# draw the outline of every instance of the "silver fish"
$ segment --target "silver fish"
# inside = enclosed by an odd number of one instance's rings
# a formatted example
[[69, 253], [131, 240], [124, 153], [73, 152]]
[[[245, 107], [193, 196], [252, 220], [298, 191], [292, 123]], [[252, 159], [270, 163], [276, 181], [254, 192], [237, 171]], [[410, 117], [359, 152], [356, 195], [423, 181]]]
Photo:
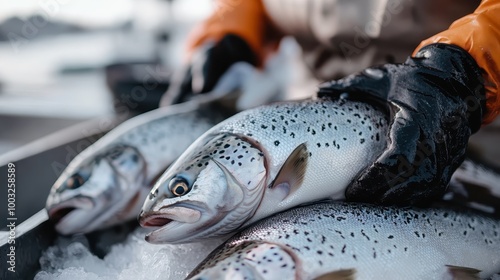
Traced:
[[380, 154], [386, 146], [387, 119], [385, 113], [367, 104], [346, 100], [317, 99], [311, 100], [279, 103], [260, 107], [240, 113], [212, 128], [196, 141], [158, 180], [145, 202], [140, 217], [141, 226], [158, 228], [146, 236], [147, 241], [154, 243], [181, 243], [227, 235], [241, 227], [273, 214], [304, 203], [330, 198], [339, 200], [344, 199], [344, 190], [354, 177]]
[[473, 279], [490, 277], [492, 274], [500, 272], [500, 221], [492, 218], [469, 212], [463, 212], [440, 208], [431, 209], [380, 207], [363, 204], [328, 202], [292, 209], [259, 222], [234, 236], [209, 255], [187, 278], [199, 280], [218, 279], [324, 279], [378, 279]]
[[449, 187], [446, 193], [443, 197], [443, 201], [453, 204], [475, 209], [484, 212], [500, 217], [500, 169], [484, 160], [480, 155], [468, 152], [468, 156], [465, 160], [455, 172], [452, 177]]
[[209, 101], [202, 99], [159, 109], [140, 115], [125, 122], [107, 134], [76, 157], [68, 166], [52, 187], [46, 205], [49, 216], [55, 223], [56, 230], [62, 234], [85, 233], [120, 223], [137, 217], [141, 206], [154, 180], [196, 139], [215, 124], [227, 117]]

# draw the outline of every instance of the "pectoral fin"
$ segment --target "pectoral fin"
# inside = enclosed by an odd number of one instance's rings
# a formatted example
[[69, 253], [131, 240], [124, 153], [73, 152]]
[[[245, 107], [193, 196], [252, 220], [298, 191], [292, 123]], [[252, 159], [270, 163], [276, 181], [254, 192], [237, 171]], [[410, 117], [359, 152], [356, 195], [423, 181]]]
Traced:
[[293, 193], [302, 185], [305, 175], [307, 168], [309, 155], [308, 154], [306, 143], [302, 143], [292, 152], [283, 165], [277, 175], [270, 187], [272, 189], [279, 188], [283, 188], [286, 193], [285, 198], [289, 195]]
[[480, 270], [479, 270], [472, 268], [456, 266], [448, 265], [447, 264], [448, 272], [452, 278], [452, 279], [457, 280], [473, 280], [480, 279], [479, 274]]
[[354, 280], [356, 271], [355, 269], [346, 269], [344, 270], [339, 270], [327, 273], [320, 276], [314, 279], [315, 280]]

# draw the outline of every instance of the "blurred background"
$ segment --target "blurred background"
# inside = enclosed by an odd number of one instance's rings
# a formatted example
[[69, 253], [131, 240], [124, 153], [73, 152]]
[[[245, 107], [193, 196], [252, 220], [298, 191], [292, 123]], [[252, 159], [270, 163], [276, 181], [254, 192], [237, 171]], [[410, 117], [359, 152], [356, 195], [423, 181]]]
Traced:
[[[167, 90], [171, 73], [182, 64], [185, 39], [194, 26], [209, 15], [215, 7], [214, 0], [26, 0], [20, 1], [0, 0], [0, 184], [7, 181], [7, 163], [12, 162], [16, 163], [16, 215], [19, 223], [30, 217], [44, 207], [46, 198], [51, 186], [71, 160], [105, 133], [127, 118], [157, 107], [161, 95]], [[300, 59], [300, 49], [294, 40], [287, 38], [281, 42], [280, 50], [273, 63], [266, 65], [269, 71], [262, 71], [263, 79], [253, 83], [255, 92], [279, 84], [284, 84], [286, 94], [296, 99], [312, 95], [320, 81], [314, 80]], [[500, 151], [497, 147], [500, 133], [500, 118], [493, 124], [485, 127], [470, 139], [475, 150], [495, 166], [500, 166]], [[6, 229], [7, 208], [0, 209], [0, 232]], [[7, 187], [0, 190], [0, 201], [7, 201]]]
[[[28, 0], [20, 1], [0, 0], [0, 184], [7, 181], [8, 162], [15, 162], [16, 212], [17, 223], [21, 223], [42, 209], [51, 186], [74, 157], [114, 127], [128, 118], [158, 107], [161, 95], [168, 89], [171, 73], [183, 63], [183, 49], [189, 32], [216, 8], [215, 1], [211, 0]], [[298, 48], [294, 40], [289, 40], [285, 47], [280, 47], [280, 55], [275, 56], [275, 63], [270, 63], [273, 74], [256, 74], [255, 91], [274, 86], [287, 79], [289, 69], [300, 68], [295, 66], [288, 67], [286, 63], [292, 57], [299, 61]], [[309, 89], [303, 90], [295, 85], [298, 79], [293, 78], [295, 92], [311, 95], [319, 82], [308, 83]], [[6, 229], [7, 208], [0, 209], [0, 232]], [[7, 201], [7, 187], [0, 190], [0, 201]]]
[[[20, 221], [31, 216], [44, 206], [45, 199], [51, 186], [68, 163], [80, 152], [126, 118], [156, 108], [161, 95], [168, 89], [170, 74], [182, 64], [185, 39], [194, 26], [209, 15], [215, 7], [214, 0], [26, 0], [20, 1], [0, 0], [0, 182], [7, 182], [7, 162], [16, 162], [16, 185], [20, 190], [17, 197]], [[262, 73], [272, 82], [254, 82], [258, 90], [273, 84], [273, 80], [284, 80], [286, 94], [298, 99], [313, 94], [319, 82], [311, 78], [300, 58], [300, 50], [295, 42], [289, 38], [282, 42], [274, 64], [268, 63], [271, 71]], [[500, 130], [500, 118], [495, 123], [484, 128], [472, 138], [473, 146], [487, 159], [500, 167], [500, 149], [496, 148]], [[0, 200], [4, 202], [7, 196], [5, 188], [0, 194]], [[6, 210], [0, 210], [0, 220], [5, 221]]]
[[[148, 110], [157, 105], [159, 95], [168, 87], [168, 77], [172, 70], [181, 63], [184, 39], [193, 26], [209, 14], [213, 4], [211, 0], [108, 0], [104, 1], [90, 0], [26, 0], [20, 1], [0, 0], [0, 157], [26, 144], [57, 131], [88, 120], [113, 115], [115, 111], [120, 114], [135, 113]], [[85, 137], [89, 135], [75, 135], [75, 137]]]

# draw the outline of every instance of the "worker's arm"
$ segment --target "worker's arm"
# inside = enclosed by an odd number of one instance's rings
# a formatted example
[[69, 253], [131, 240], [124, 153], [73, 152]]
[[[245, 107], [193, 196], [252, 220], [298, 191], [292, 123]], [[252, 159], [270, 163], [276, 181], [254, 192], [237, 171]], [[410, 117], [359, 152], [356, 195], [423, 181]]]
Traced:
[[388, 146], [375, 162], [360, 174], [346, 191], [347, 199], [352, 200], [391, 204], [402, 204], [427, 202], [442, 197], [452, 175], [464, 158], [465, 150], [470, 135], [479, 129], [482, 123], [491, 121], [498, 113], [500, 105], [498, 94], [500, 76], [500, 0], [487, 0], [482, 2], [475, 12], [453, 23], [447, 30], [421, 43], [412, 57], [402, 64], [388, 64], [368, 69], [362, 72], [337, 81], [325, 84], [320, 90], [319, 95], [334, 96], [344, 92], [350, 93], [351, 98], [380, 101], [389, 105], [391, 112]]
[[265, 12], [263, 4], [261, 0], [254, 0], [250, 1], [240, 0], [218, 0], [214, 2], [214, 10], [209, 18], [197, 27], [190, 35], [188, 39], [188, 55], [208, 41], [219, 42], [225, 35], [232, 34], [237, 36], [247, 43], [251, 49], [256, 55], [260, 63], [264, 55], [266, 33], [266, 29], [269, 29], [269, 21]]
[[483, 0], [475, 12], [456, 21], [451, 25], [449, 29], [438, 34], [422, 42], [415, 51], [415, 54], [424, 46], [435, 43], [444, 43], [458, 46], [469, 53], [480, 67], [482, 75], [485, 81], [484, 83], [486, 91], [486, 110], [483, 116], [483, 123], [490, 123], [500, 112], [500, 8], [500, 0]]
[[172, 79], [170, 88], [162, 99], [162, 106], [180, 102], [194, 94], [211, 92], [224, 75], [231, 75], [231, 66], [239, 62], [244, 62], [256, 67], [260, 66], [263, 62], [268, 45], [267, 36], [271, 26], [264, 10], [263, 3], [259, 0], [219, 0], [214, 2], [214, 10], [211, 16], [201, 24], [190, 36], [188, 40], [186, 63], [184, 68], [177, 70]]

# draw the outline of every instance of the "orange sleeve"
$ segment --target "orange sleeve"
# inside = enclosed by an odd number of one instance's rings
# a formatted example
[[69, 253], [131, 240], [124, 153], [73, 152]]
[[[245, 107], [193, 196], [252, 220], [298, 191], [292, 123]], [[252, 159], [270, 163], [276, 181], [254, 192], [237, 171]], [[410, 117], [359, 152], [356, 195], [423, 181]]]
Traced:
[[462, 48], [471, 54], [481, 69], [485, 80], [486, 98], [486, 111], [483, 116], [483, 125], [491, 122], [500, 112], [500, 29], [500, 0], [483, 0], [477, 9], [471, 14], [459, 19], [452, 24], [449, 29], [421, 42], [415, 51], [414, 54], [421, 48], [432, 43], [444, 43], [456, 45]]
[[269, 22], [263, 6], [262, 0], [218, 0], [214, 2], [214, 10], [211, 16], [206, 20], [191, 33], [188, 42], [188, 49], [190, 54], [196, 47], [202, 44], [207, 40], [211, 39], [217, 41], [227, 34], [231, 33], [239, 36], [247, 42], [259, 59], [259, 63], [262, 63], [265, 50], [265, 45], [266, 26]]

